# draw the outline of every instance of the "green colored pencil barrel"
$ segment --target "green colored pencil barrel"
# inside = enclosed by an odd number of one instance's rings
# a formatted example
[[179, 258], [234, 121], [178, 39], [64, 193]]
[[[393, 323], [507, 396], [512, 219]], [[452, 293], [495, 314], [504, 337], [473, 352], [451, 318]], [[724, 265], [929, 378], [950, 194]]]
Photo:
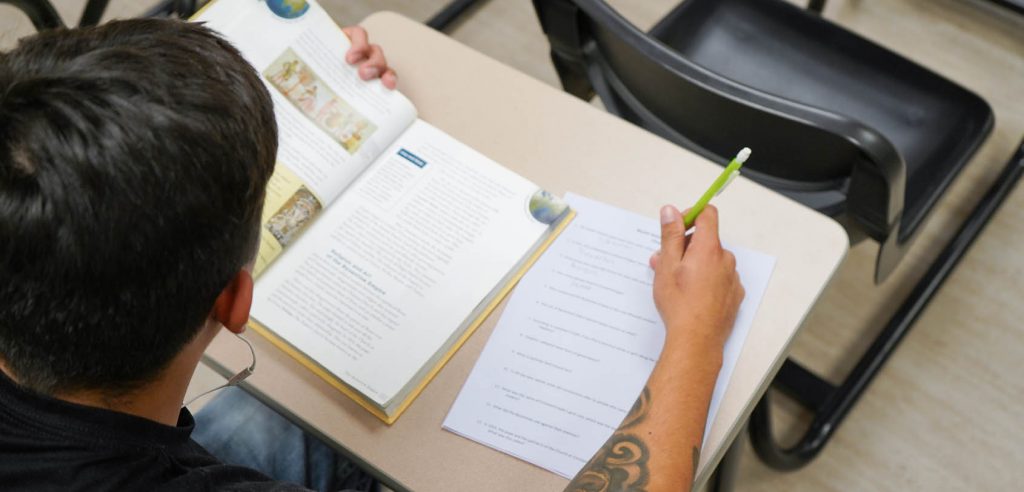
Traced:
[[711, 186], [701, 197], [697, 202], [684, 217], [684, 225], [686, 229], [691, 228], [699, 215], [706, 207], [713, 197], [720, 193], [723, 189], [739, 171], [743, 164], [749, 157], [751, 153], [751, 149], [744, 147], [737, 155], [727, 166], [723, 172], [718, 176]]

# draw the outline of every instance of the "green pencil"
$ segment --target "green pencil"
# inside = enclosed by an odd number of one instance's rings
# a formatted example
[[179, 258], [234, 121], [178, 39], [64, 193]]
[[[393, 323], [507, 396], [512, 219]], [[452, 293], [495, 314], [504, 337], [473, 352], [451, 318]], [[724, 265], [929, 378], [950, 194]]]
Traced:
[[684, 225], [686, 229], [691, 228], [699, 215], [705, 208], [714, 196], [720, 194], [733, 179], [740, 174], [740, 169], [751, 154], [751, 149], [744, 147], [727, 166], [723, 172], [717, 177], [710, 187], [684, 217]]

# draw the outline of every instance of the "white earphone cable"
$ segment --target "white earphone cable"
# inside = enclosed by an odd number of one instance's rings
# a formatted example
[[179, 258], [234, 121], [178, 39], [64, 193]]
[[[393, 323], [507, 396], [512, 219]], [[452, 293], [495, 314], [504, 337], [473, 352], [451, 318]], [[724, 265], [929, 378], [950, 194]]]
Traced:
[[251, 353], [252, 361], [250, 365], [230, 378], [226, 383], [206, 391], [182, 403], [182, 407], [188, 406], [200, 398], [216, 391], [232, 386], [236, 386], [254, 373], [256, 365], [256, 359], [254, 347], [246, 338], [239, 334], [235, 335], [244, 342], [248, 347]]

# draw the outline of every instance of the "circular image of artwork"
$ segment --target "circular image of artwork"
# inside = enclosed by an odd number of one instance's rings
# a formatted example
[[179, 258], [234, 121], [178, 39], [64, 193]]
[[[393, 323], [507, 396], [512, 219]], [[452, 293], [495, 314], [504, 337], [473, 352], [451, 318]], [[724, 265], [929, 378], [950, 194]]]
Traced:
[[532, 216], [537, 220], [542, 223], [550, 225], [556, 222], [565, 214], [568, 209], [567, 204], [557, 197], [544, 190], [538, 190], [531, 198], [529, 202], [529, 210]]
[[267, 7], [277, 16], [287, 19], [294, 19], [300, 17], [308, 11], [310, 4], [305, 0], [266, 0]]

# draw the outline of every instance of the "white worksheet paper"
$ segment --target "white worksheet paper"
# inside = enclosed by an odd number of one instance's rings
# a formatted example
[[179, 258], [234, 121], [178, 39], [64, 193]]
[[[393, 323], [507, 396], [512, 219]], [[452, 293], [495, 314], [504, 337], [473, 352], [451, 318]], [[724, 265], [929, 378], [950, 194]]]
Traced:
[[[578, 216], [520, 282], [493, 333], [443, 424], [445, 429], [571, 479], [619, 425], [641, 391], [660, 354], [664, 340], [664, 328], [652, 298], [653, 273], [648, 265], [649, 256], [660, 247], [660, 225], [656, 220], [570, 193], [566, 198]], [[747, 293], [725, 348], [722, 367], [713, 393], [706, 430], [710, 429], [775, 264], [773, 256], [736, 246], [726, 245], [737, 257], [737, 268]]]

